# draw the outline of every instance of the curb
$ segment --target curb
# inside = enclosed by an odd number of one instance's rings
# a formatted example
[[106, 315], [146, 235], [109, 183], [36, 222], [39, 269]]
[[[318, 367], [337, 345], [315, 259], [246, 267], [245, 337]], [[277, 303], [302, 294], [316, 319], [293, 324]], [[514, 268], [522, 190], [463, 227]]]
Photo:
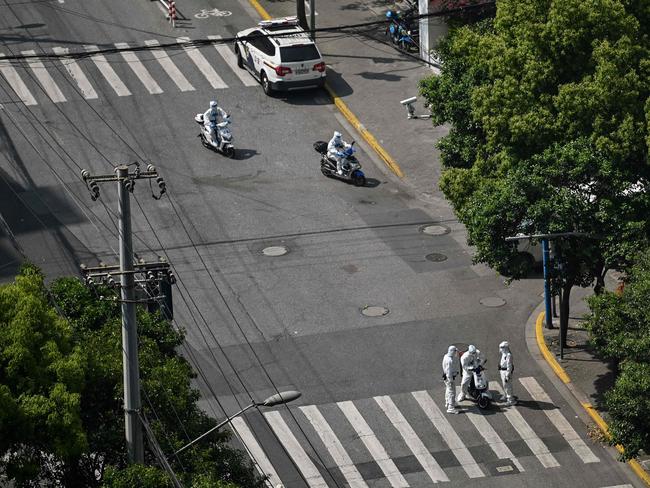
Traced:
[[[563, 383], [567, 385], [572, 393], [583, 408], [608, 439], [610, 437], [608, 425], [591, 403], [580, 398], [575, 393], [575, 386], [562, 366], [557, 361], [546, 345], [543, 333], [543, 324], [545, 316], [545, 312], [540, 312], [536, 320], [535, 329], [536, 340], [541, 353], [553, 371]], [[637, 460], [633, 459], [626, 462], [636, 475], [650, 488], [650, 474], [640, 464]], [[615, 446], [619, 453], [625, 452], [622, 446], [617, 445]]]
[[[328, 83], [326, 83], [325, 88], [332, 101], [339, 111], [378, 155], [390, 170], [394, 174], [401, 179], [405, 176], [402, 170], [398, 164], [378, 142], [374, 136], [364, 127], [359, 120]], [[257, 0], [247, 0], [258, 13], [263, 20], [268, 20], [272, 18], [268, 12], [264, 8]]]

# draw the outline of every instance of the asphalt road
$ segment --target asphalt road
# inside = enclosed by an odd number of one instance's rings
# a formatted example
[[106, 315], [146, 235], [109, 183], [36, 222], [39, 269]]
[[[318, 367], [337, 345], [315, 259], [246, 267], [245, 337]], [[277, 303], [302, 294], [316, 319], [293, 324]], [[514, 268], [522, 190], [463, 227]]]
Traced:
[[[266, 457], [284, 486], [430, 486], [435, 477], [456, 486], [611, 486], [630, 482], [608, 452], [586, 440], [591, 459], [574, 439], [585, 439], [585, 428], [527, 354], [522, 327], [539, 298], [539, 281], [529, 280], [508, 286], [490, 270], [472, 264], [463, 229], [445, 205], [416, 200], [364, 151], [358, 153], [371, 183], [362, 189], [322, 177], [311, 142], [329, 137], [342, 121], [323, 93], [303, 92], [269, 99], [211, 45], [199, 50], [220, 79], [207, 75], [181, 47], [164, 50], [188, 84], [171, 77], [152, 51], [135, 54], [150, 77], [118, 52], [103, 59], [47, 60], [41, 65], [5, 62], [0, 68], [0, 198], [3, 217], [0, 274], [10, 280], [21, 258], [8, 235], [10, 229], [23, 251], [51, 277], [77, 272], [79, 263], [116, 262], [116, 188], [102, 185], [100, 201], [92, 202], [78, 174], [83, 167], [94, 173], [111, 173], [115, 165], [139, 161], [153, 163], [165, 178], [169, 196], [154, 201], [147, 181], [138, 182], [132, 199], [134, 246], [144, 260], [166, 255], [180, 280], [173, 294], [177, 324], [187, 329], [187, 353], [205, 374], [198, 381], [205, 409], [219, 418], [279, 390], [297, 389], [304, 395], [290, 408], [248, 415], [238, 429], [263, 469]], [[0, 24], [4, 56], [29, 51], [52, 53], [57, 47], [83, 53], [86, 44], [106, 48], [118, 43], [173, 42], [179, 37], [231, 36], [256, 22], [250, 5], [233, 0], [217, 3], [232, 15], [199, 19], [194, 14], [217, 7], [216, 2], [186, 0], [179, 8], [181, 17], [175, 30], [165, 21], [157, 2], [62, 0], [32, 3], [15, 1], [6, 5]], [[495, 365], [498, 343], [505, 338], [513, 344], [519, 378], [534, 378], [550, 398], [534, 402], [521, 382], [516, 385], [523, 403], [511, 415], [498, 408], [482, 417], [467, 403], [468, 413], [440, 422], [434, 406], [444, 404], [439, 364], [449, 343], [477, 344]], [[230, 161], [201, 147], [193, 117], [215, 97], [232, 116], [237, 158]], [[261, 252], [268, 246], [286, 246], [288, 254], [271, 258]], [[361, 313], [365, 307], [384, 307], [389, 313], [371, 318]], [[337, 14], [335, 1], [318, 12], [321, 16]], [[546, 414], [560, 411], [564, 431]], [[440, 235], [422, 233], [431, 224]], [[250, 428], [257, 440], [245, 438]]]

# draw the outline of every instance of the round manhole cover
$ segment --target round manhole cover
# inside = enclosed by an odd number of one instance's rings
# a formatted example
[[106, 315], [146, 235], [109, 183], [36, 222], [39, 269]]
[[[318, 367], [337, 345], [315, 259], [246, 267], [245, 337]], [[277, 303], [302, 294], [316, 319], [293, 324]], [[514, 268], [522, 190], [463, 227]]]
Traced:
[[427, 225], [420, 228], [420, 231], [425, 234], [435, 236], [444, 235], [450, 232], [450, 229], [444, 226], [440, 225]]
[[265, 256], [274, 257], [280, 256], [284, 255], [288, 253], [288, 248], [284, 246], [270, 246], [263, 249], [262, 252]]
[[479, 300], [480, 304], [487, 307], [498, 307], [503, 306], [506, 302], [503, 298], [497, 297], [486, 297]]
[[389, 313], [389, 309], [385, 307], [377, 306], [365, 306], [361, 311], [362, 314], [368, 317], [381, 317], [386, 315]]
[[443, 254], [439, 253], [432, 253], [425, 256], [425, 257], [428, 261], [435, 262], [441, 262], [447, 260], [447, 256]]

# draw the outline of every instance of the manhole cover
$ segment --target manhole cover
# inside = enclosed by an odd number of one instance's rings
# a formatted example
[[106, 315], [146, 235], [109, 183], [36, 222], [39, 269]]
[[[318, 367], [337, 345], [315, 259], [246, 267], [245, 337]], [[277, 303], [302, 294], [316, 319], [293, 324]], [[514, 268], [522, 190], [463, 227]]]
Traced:
[[479, 300], [480, 304], [487, 307], [498, 307], [503, 306], [506, 302], [503, 298], [497, 297], [486, 297]]
[[275, 257], [284, 255], [288, 253], [288, 248], [284, 246], [270, 246], [263, 249], [262, 252], [265, 256]]
[[446, 260], [447, 256], [443, 254], [439, 253], [432, 253], [425, 256], [426, 259], [432, 262], [441, 262]]
[[377, 306], [365, 306], [361, 311], [362, 314], [369, 317], [379, 317], [387, 315], [389, 313], [389, 309], [385, 307]]
[[444, 235], [450, 232], [450, 229], [444, 226], [440, 225], [427, 225], [420, 228], [420, 232], [425, 234], [437, 236], [440, 235]]

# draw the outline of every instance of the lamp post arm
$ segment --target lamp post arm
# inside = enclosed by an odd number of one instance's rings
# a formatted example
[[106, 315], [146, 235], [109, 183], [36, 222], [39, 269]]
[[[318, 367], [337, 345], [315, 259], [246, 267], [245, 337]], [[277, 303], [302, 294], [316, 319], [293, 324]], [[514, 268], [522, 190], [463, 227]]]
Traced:
[[201, 435], [172, 454], [174, 456], [185, 450], [206, 436], [230, 422], [234, 418], [240, 415], [250, 409], [254, 407], [260, 405], [257, 403], [252, 403], [239, 411], [225, 419], [225, 420], [221, 422]]

